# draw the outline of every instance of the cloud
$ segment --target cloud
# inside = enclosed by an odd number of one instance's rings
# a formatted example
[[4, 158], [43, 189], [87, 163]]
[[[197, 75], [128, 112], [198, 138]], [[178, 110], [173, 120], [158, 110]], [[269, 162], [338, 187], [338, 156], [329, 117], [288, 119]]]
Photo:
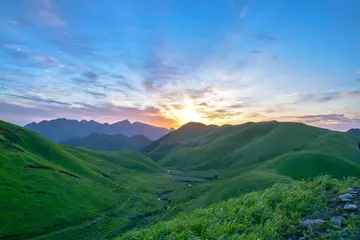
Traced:
[[274, 43], [278, 41], [278, 37], [277, 39], [276, 37], [264, 34], [259, 34], [258, 36], [257, 34], [257, 38], [256, 36], [257, 40], [258, 40], [265, 43]]
[[242, 19], [246, 16], [247, 12], [247, 8], [245, 6], [241, 11], [239, 17], [239, 19]]
[[16, 100], [22, 99], [25, 100], [29, 100], [33, 102], [43, 103], [52, 104], [67, 106], [70, 106], [70, 104], [68, 103], [58, 101], [50, 99], [39, 97], [41, 96], [25, 95], [7, 94], [2, 94], [15, 99]]
[[88, 90], [84, 91], [84, 92], [92, 96], [97, 99], [105, 98], [108, 96], [104, 93], [91, 91], [89, 90]]
[[360, 70], [357, 70], [356, 73], [360, 75]]
[[265, 53], [263, 51], [259, 50], [252, 50], [247, 53], [254, 54], [260, 54]]
[[119, 74], [110, 74], [109, 76], [113, 78], [115, 78], [119, 79], [124, 80], [125, 78], [123, 75]]
[[227, 119], [236, 116], [240, 116], [242, 113], [234, 111], [225, 108], [223, 109], [199, 109], [198, 112], [201, 113], [201, 117], [205, 119], [211, 120], [218, 119]]
[[356, 115], [334, 114], [323, 114], [321, 115], [314, 115], [292, 116], [287, 116], [279, 117], [280, 120], [291, 121], [303, 122], [304, 123], [316, 126], [328, 128], [336, 130], [348, 130], [349, 128], [356, 127], [360, 125], [360, 115]]
[[83, 77], [84, 76], [90, 80], [92, 81], [96, 81], [98, 79], [98, 75], [96, 73], [89, 71], [87, 71], [83, 73]]
[[67, 26], [67, 23], [60, 17], [52, 0], [33, 0], [35, 1], [31, 1], [33, 9], [34, 9], [34, 13], [37, 19], [43, 24], [53, 27], [63, 27]]
[[326, 92], [320, 93], [314, 94], [316, 93], [297, 94], [297, 100], [293, 103], [312, 102], [316, 102], [323, 103], [335, 100], [349, 98], [355, 98], [360, 97], [360, 90], [353, 90], [353, 91], [333, 92]]
[[234, 104], [229, 106], [229, 108], [236, 108], [234, 109], [244, 108], [248, 107], [248, 105], [240, 103], [236, 104]]
[[[78, 84], [82, 84], [85, 85], [89, 84], [93, 85], [96, 84], [97, 80], [99, 76], [95, 73], [90, 71], [84, 71], [81, 76], [71, 78], [72, 81]], [[99, 86], [101, 86], [100, 84]]]
[[54, 63], [56, 64], [60, 62], [56, 59], [57, 58], [46, 56], [35, 56], [34, 59], [36, 59], [36, 60], [48, 63]]

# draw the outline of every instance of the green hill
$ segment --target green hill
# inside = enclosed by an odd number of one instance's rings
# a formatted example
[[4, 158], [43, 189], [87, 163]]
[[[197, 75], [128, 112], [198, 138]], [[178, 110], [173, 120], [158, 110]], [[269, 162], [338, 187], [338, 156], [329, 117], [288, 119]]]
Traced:
[[[155, 187], [167, 183], [160, 177], [165, 175], [165, 170], [150, 159], [140, 154], [132, 152], [105, 152], [88, 149], [62, 147], [26, 129], [4, 122], [0, 120], [0, 196], [0, 239], [19, 239], [44, 236], [43, 239], [61, 239], [63, 232], [67, 237], [76, 236], [87, 240], [91, 235], [93, 239], [104, 238], [115, 231], [131, 227], [138, 219], [138, 213], [142, 215], [164, 211], [164, 206], [156, 200]], [[110, 224], [100, 230], [95, 230], [105, 222]], [[136, 206], [132, 200], [136, 198]]]
[[327, 154], [308, 152], [298, 152], [294, 153], [285, 154], [268, 162], [264, 165], [272, 169], [278, 174], [290, 177], [297, 180], [306, 179], [316, 176], [328, 174], [334, 177], [341, 179], [342, 177], [353, 176], [360, 176], [360, 166], [354, 163], [344, 159], [334, 156]]
[[[29, 130], [4, 122], [0, 121], [0, 211], [0, 239], [107, 239], [122, 236], [127, 230], [150, 227], [160, 221], [170, 220], [179, 215], [254, 191], [263, 190], [277, 184], [299, 184], [297, 180], [311, 178], [327, 174], [339, 179], [349, 176], [360, 176], [360, 154], [357, 148], [357, 138], [345, 133], [340, 133], [296, 123], [280, 123], [276, 122], [248, 123], [236, 126], [227, 125], [222, 127], [193, 123], [188, 124], [152, 143], [139, 153], [128, 151], [106, 151], [83, 147], [74, 147], [58, 145]], [[167, 235], [159, 224], [150, 230], [143, 230], [141, 234], [129, 233], [125, 239], [142, 236], [146, 239], [157, 232]], [[190, 233], [185, 225], [184, 232], [175, 231], [174, 236], [158, 239], [183, 239], [196, 233]], [[201, 223], [191, 219], [196, 226]], [[172, 169], [171, 174], [167, 175], [167, 169]], [[213, 232], [216, 240], [220, 236]], [[224, 233], [224, 240], [229, 236]]]
[[321, 216], [329, 222], [323, 227], [328, 229], [321, 233], [321, 238], [312, 238], [320, 229], [313, 228], [307, 231], [301, 227], [301, 222], [303, 218], [310, 215], [315, 216], [319, 216], [326, 211], [330, 214], [339, 214], [339, 211], [330, 212], [334, 209], [329, 209], [329, 200], [346, 191], [349, 186], [360, 184], [360, 180], [349, 179], [342, 181], [335, 180], [328, 178], [318, 178], [313, 181], [301, 181], [290, 184], [278, 184], [272, 187], [262, 191], [249, 193], [233, 199], [201, 209], [195, 211], [191, 214], [183, 214], [167, 222], [161, 222], [149, 228], [128, 232], [117, 240], [140, 240], [155, 239], [159, 240], [186, 239], [235, 239], [258, 240], [281, 239], [299, 239], [299, 235], [307, 236], [311, 239], [338, 239], [341, 235], [341, 231], [346, 231], [348, 236], [354, 235], [354, 238], [345, 238], [348, 239], [357, 239], [360, 222], [355, 217], [345, 221], [341, 229], [331, 228], [330, 221], [331, 216]]
[[138, 151], [149, 145], [152, 141], [146, 137], [142, 135], [136, 135], [129, 137], [121, 134], [111, 135], [94, 133], [82, 138], [72, 138], [59, 143], [62, 144], [76, 147], [81, 146], [93, 148], [97, 149], [110, 151], [129, 150]]
[[[299, 123], [281, 123], [273, 121], [274, 122], [253, 123], [249, 123], [236, 126], [212, 127], [201, 127], [197, 136], [193, 136], [193, 131], [189, 133], [181, 131], [182, 128], [169, 134], [148, 146], [143, 152], [155, 160], [160, 164], [169, 168], [185, 170], [198, 170], [221, 169], [231, 168], [232, 169], [239, 169], [246, 168], [257, 165], [290, 152], [310, 151], [328, 154], [356, 163], [360, 163], [360, 153], [357, 148], [357, 139], [347, 134], [309, 126]], [[195, 125], [190, 122], [190, 126]]]

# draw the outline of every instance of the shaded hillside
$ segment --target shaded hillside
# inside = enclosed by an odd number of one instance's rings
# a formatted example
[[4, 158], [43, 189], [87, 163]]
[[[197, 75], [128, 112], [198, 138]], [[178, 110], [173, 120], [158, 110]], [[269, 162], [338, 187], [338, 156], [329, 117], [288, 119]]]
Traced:
[[26, 125], [25, 128], [29, 129], [55, 142], [58, 142], [73, 138], [85, 137], [93, 133], [101, 133], [113, 135], [116, 134], [120, 134], [128, 136], [139, 135], [143, 135], [153, 140], [157, 139], [163, 136], [169, 132], [169, 130], [165, 128], [156, 127], [154, 126], [138, 122], [131, 123], [127, 120], [122, 121], [112, 124], [105, 123], [103, 124], [93, 121], [87, 121], [83, 120], [81, 121], [66, 119], [55, 119], [57, 120], [43, 121], [36, 123], [31, 123]]
[[356, 136], [360, 137], [360, 129], [356, 128], [352, 129], [351, 129], [347, 131], [349, 133], [355, 136]]
[[[114, 152], [110, 154], [77, 148], [62, 147], [26, 129], [4, 122], [0, 120], [0, 154], [1, 158], [0, 181], [0, 224], [1, 228], [0, 239], [19, 239], [51, 233], [66, 229], [72, 230], [72, 226], [85, 226], [106, 220], [108, 214], [132, 214], [140, 210], [145, 214], [149, 212], [163, 211], [164, 207], [156, 199], [153, 190], [144, 184], [150, 184], [155, 180], [154, 176], [165, 173], [164, 169], [145, 156], [132, 152]], [[121, 219], [116, 216], [117, 227], [126, 226], [138, 218]], [[131, 196], [138, 196], [138, 206], [132, 206]], [[98, 233], [92, 233], [97, 240], [96, 234], [108, 234], [109, 229], [105, 228]], [[45, 239], [54, 239], [50, 235]], [[75, 237], [80, 234], [75, 232]]]
[[120, 150], [131, 150], [138, 151], [149, 145], [152, 141], [146, 137], [142, 135], [135, 135], [130, 137], [120, 134], [113, 135], [93, 133], [83, 138], [73, 138], [59, 142], [62, 144], [77, 147], [81, 146], [93, 148], [103, 150], [113, 151]]
[[208, 127], [203, 126], [198, 130], [198, 134], [194, 136], [193, 131], [185, 133], [180, 129], [195, 125], [190, 123], [154, 142], [142, 151], [163, 166], [176, 169], [191, 170], [227, 169], [245, 169], [262, 163], [285, 154], [293, 152], [310, 151], [328, 154], [355, 163], [360, 163], [360, 153], [357, 148], [357, 139], [345, 133], [335, 132], [325, 129], [317, 128], [299, 123], [281, 123], [273, 121], [274, 122], [252, 123], [248, 123], [236, 126]]

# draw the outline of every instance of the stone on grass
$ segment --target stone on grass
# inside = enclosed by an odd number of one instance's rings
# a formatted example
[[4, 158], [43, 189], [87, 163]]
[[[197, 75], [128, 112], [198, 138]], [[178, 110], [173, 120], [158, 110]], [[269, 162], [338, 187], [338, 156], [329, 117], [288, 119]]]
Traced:
[[323, 225], [326, 221], [321, 219], [317, 219], [311, 220], [312, 219], [307, 219], [303, 221], [302, 226], [305, 228], [310, 228], [312, 224], [313, 225], [314, 224]]
[[332, 217], [330, 221], [336, 225], [337, 226], [341, 226], [344, 219], [344, 217], [342, 216], [335, 216], [337, 217]]
[[341, 229], [341, 227], [337, 225], [332, 225], [332, 228], [335, 229]]
[[347, 193], [349, 194], [343, 194], [339, 196], [340, 200], [343, 202], [350, 202], [351, 200], [354, 196], [355, 195], [351, 194]]
[[345, 210], [356, 210], [358, 207], [356, 205], [352, 204], [345, 204], [344, 207]]

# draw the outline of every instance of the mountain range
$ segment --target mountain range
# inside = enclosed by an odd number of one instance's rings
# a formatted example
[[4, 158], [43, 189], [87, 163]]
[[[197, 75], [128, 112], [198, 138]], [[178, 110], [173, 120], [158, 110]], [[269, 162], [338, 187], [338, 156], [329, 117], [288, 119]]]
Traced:
[[[267, 122], [220, 126], [189, 123], [152, 142], [139, 152], [129, 151], [108, 151], [57, 144], [32, 131], [0, 120], [0, 195], [0, 227], [0, 239], [113, 239], [119, 236], [123, 239], [199, 239], [204, 236], [214, 239], [228, 239], [241, 233], [241, 239], [288, 239], [286, 234], [296, 234], [302, 217], [312, 214], [313, 209], [329, 209], [327, 196], [334, 200], [334, 192], [343, 192], [351, 183], [345, 177], [360, 177], [360, 152], [357, 145], [360, 141], [360, 137], [292, 122]], [[321, 178], [312, 182], [307, 181], [328, 174], [328, 179]], [[98, 139], [117, 136], [92, 135]], [[354, 223], [353, 229], [359, 229], [360, 223]], [[261, 225], [264, 238], [258, 236]], [[183, 215], [192, 211], [194, 215]], [[240, 210], [233, 212], [236, 205]]]
[[124, 150], [128, 150], [139, 151], [150, 144], [152, 141], [148, 138], [142, 135], [134, 135], [130, 137], [120, 134], [113, 135], [93, 133], [83, 138], [71, 138], [67, 140], [61, 141], [60, 140], [60, 144], [62, 144], [76, 147], [83, 146], [103, 150], [111, 151]]
[[121, 134], [126, 136], [143, 135], [152, 140], [156, 140], [171, 131], [171, 130], [164, 128], [154, 126], [138, 122], [131, 123], [127, 120], [120, 121], [112, 124], [104, 123], [99, 123], [93, 120], [89, 121], [84, 120], [80, 121], [67, 119], [63, 118], [48, 121], [47, 120], [36, 123], [35, 122], [25, 125], [24, 127], [37, 133], [57, 143], [68, 139], [73, 138], [85, 137], [93, 133], [106, 134], [112, 135], [117, 134]]

